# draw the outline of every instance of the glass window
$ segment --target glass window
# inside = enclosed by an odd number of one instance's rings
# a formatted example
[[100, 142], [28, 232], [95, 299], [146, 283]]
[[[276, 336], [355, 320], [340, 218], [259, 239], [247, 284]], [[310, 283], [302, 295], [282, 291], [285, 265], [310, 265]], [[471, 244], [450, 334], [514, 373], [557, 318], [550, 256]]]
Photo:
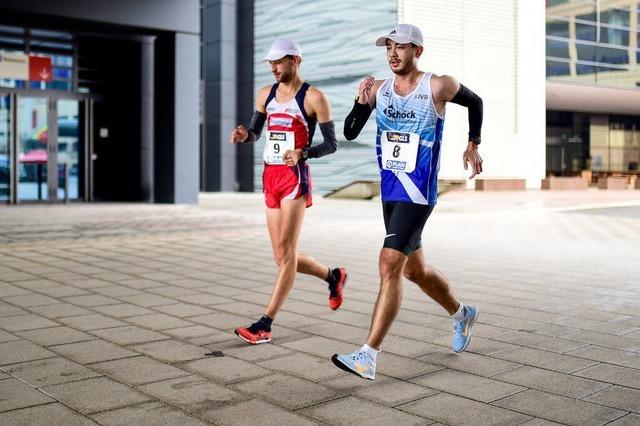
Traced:
[[590, 41], [594, 42], [597, 41], [597, 26], [594, 24], [580, 23], [576, 23], [576, 39], [581, 40]]
[[551, 76], [555, 76], [570, 75], [570, 67], [569, 63], [565, 62], [561, 62], [549, 60], [547, 60], [546, 65], [546, 73], [547, 77]]
[[592, 13], [577, 15], [575, 18], [580, 21], [586, 21], [596, 23], [597, 21], [597, 15], [595, 11], [595, 9]]
[[555, 36], [569, 38], [569, 23], [565, 21], [551, 21], [546, 23], [546, 34]]
[[576, 48], [577, 52], [578, 60], [583, 61], [595, 61], [596, 57], [596, 46], [592, 44], [588, 44], [576, 43]]
[[547, 0], [546, 3], [546, 7], [549, 7], [568, 3], [572, 0]]
[[576, 72], [581, 75], [586, 74], [594, 74], [608, 72], [624, 72], [629, 70], [627, 69], [616, 68], [590, 64], [585, 64], [578, 63], [576, 66]]
[[10, 133], [9, 104], [9, 96], [4, 95], [0, 97], [0, 202], [6, 202], [9, 200], [10, 180], [10, 158], [9, 147]]
[[625, 30], [609, 28], [601, 28], [600, 37], [600, 42], [622, 46], [629, 46], [629, 31]]
[[626, 64], [629, 62], [627, 49], [620, 49], [608, 47], [598, 47], [596, 51], [596, 62], [606, 63], [613, 64]]
[[569, 58], [569, 52], [568, 41], [564, 41], [551, 39], [546, 39], [546, 56], [550, 57], [563, 58]]
[[70, 33], [54, 31], [34, 29], [33, 28], [30, 32], [32, 37], [44, 38], [57, 39], [68, 39], [68, 40], [72, 39], [72, 35]]
[[602, 11], [600, 14], [600, 22], [603, 24], [608, 24], [613, 26], [622, 27], [629, 27], [630, 16], [629, 10], [621, 9], [609, 9], [611, 10]]

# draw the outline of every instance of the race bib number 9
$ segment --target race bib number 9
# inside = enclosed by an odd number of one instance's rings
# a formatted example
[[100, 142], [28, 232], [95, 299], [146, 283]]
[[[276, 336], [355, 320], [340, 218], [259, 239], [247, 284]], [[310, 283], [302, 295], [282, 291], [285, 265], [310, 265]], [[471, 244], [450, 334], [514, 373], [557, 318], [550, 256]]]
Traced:
[[419, 135], [415, 133], [411, 133], [387, 131], [383, 131], [381, 135], [382, 168], [386, 170], [409, 173], [415, 169], [417, 158], [419, 142]]
[[268, 164], [276, 164], [280, 165], [285, 164], [282, 157], [287, 150], [293, 150], [295, 147], [295, 143], [294, 132], [290, 131], [266, 131], [266, 140], [263, 155], [264, 161]]

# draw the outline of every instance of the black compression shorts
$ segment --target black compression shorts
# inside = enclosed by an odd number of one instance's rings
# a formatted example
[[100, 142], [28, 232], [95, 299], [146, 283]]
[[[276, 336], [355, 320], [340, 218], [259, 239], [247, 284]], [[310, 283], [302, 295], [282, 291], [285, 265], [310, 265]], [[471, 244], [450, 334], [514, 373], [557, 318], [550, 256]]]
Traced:
[[397, 201], [393, 201], [387, 202], [383, 201], [382, 204], [386, 233], [383, 247], [394, 249], [403, 253], [408, 256], [422, 247], [421, 238], [423, 228], [435, 205], [426, 205]]

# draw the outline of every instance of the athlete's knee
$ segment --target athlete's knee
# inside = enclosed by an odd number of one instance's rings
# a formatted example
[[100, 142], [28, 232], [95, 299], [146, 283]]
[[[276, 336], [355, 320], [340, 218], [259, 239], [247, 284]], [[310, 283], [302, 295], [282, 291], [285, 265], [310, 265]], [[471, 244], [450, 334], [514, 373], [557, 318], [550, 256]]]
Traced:
[[381, 253], [379, 263], [380, 275], [383, 280], [400, 277], [407, 257], [402, 253], [392, 249], [383, 249]]
[[425, 270], [419, 267], [411, 266], [407, 264], [404, 268], [403, 272], [403, 276], [409, 281], [416, 282], [420, 281], [424, 278], [425, 274]]
[[287, 247], [277, 251], [278, 252], [275, 258], [276, 264], [281, 267], [291, 263], [296, 262], [296, 252], [294, 248]]

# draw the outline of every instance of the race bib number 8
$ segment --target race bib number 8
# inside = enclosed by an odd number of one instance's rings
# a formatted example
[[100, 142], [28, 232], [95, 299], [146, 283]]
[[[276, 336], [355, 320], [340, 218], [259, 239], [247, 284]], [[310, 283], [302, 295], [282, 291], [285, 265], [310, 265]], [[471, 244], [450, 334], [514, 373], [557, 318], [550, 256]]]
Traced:
[[415, 133], [411, 133], [387, 131], [383, 131], [381, 135], [382, 168], [388, 170], [409, 173], [415, 169], [417, 158], [419, 142], [419, 135]]
[[294, 132], [290, 131], [266, 131], [266, 138], [263, 156], [264, 161], [268, 164], [285, 164], [282, 157], [287, 150], [293, 150], [295, 147], [295, 143]]

